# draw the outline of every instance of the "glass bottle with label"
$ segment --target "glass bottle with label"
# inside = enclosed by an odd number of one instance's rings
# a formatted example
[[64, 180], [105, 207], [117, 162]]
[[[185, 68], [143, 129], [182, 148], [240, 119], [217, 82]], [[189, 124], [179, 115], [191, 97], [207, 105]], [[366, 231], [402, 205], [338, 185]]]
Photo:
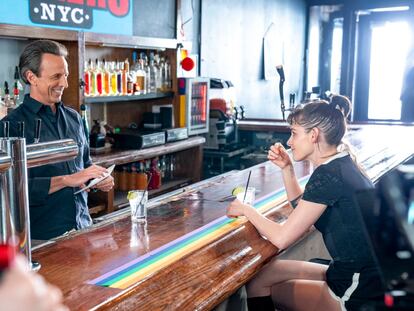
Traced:
[[90, 71], [89, 64], [86, 60], [84, 63], [84, 80], [83, 78], [84, 84], [84, 95], [86, 96], [90, 96]]
[[158, 168], [158, 162], [157, 158], [155, 158], [151, 160], [151, 165], [150, 169], [151, 175], [150, 188], [153, 189], [159, 189], [161, 186], [161, 174]]
[[136, 85], [136, 90], [137, 94], [144, 94], [146, 89], [145, 80], [146, 82], [146, 74], [144, 68], [144, 60], [140, 58], [138, 61], [138, 65], [135, 73]]
[[145, 190], [147, 186], [148, 181], [148, 177], [146, 173], [145, 174], [144, 164], [143, 162], [139, 162], [139, 167], [136, 176], [135, 188], [138, 190]]
[[116, 62], [111, 62], [110, 65], [110, 88], [111, 92], [110, 94], [111, 96], [115, 96], [118, 95], [117, 78]]
[[89, 137], [90, 133], [89, 128], [89, 122], [87, 114], [87, 108], [85, 104], [81, 104], [80, 109], [80, 113], [84, 130], [84, 131], [86, 138], [86, 139], [89, 144]]
[[103, 79], [103, 89], [104, 95], [108, 96], [111, 95], [110, 84], [110, 78], [109, 63], [104, 60], [106, 59], [103, 59], [103, 65], [102, 69]]

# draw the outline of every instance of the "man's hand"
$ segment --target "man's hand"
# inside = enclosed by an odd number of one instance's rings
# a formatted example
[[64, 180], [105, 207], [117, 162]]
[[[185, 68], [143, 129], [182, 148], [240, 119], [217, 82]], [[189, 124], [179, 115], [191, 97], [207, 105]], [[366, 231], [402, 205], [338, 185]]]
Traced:
[[62, 304], [62, 292], [56, 287], [47, 283], [41, 276], [29, 271], [28, 272], [27, 264], [23, 257], [18, 256], [10, 268], [5, 272], [3, 280], [0, 283], [0, 309], [10, 311], [32, 310], [35, 311], [65, 311], [69, 309]]
[[114, 179], [110, 174], [109, 176], [99, 183], [94, 186], [93, 189], [97, 189], [106, 192], [110, 191], [113, 188], [114, 184]]
[[83, 170], [73, 174], [64, 176], [64, 183], [66, 187], [84, 187], [87, 181], [88, 181], [95, 178], [99, 178], [105, 176], [105, 173], [108, 173], [107, 169], [103, 167], [96, 165], [92, 165], [86, 169]]

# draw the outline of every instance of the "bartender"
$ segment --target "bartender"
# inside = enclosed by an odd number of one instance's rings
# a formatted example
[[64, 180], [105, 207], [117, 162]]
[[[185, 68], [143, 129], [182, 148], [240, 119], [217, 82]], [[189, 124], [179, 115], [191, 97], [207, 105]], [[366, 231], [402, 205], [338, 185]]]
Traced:
[[[29, 169], [29, 192], [31, 235], [33, 239], [45, 240], [61, 235], [73, 229], [79, 229], [87, 227], [92, 224], [87, 204], [87, 191], [76, 192], [81, 188], [91, 179], [103, 177], [107, 174], [106, 168], [92, 164], [86, 137], [80, 116], [76, 111], [63, 104], [61, 100], [64, 89], [68, 87], [67, 78], [69, 74], [66, 58], [68, 54], [67, 49], [60, 43], [49, 40], [38, 40], [27, 45], [20, 56], [19, 67], [22, 80], [30, 87], [30, 93], [25, 95], [23, 103], [1, 121], [10, 121], [10, 136], [18, 136], [18, 122], [24, 121], [26, 131], [25, 136], [27, 145], [35, 142], [35, 126], [37, 119], [41, 120], [40, 142], [64, 139], [72, 139], [78, 144], [79, 150], [77, 157], [73, 160], [61, 163], [51, 164]], [[106, 192], [111, 190], [114, 184], [113, 177], [109, 176], [95, 186], [95, 188]]]

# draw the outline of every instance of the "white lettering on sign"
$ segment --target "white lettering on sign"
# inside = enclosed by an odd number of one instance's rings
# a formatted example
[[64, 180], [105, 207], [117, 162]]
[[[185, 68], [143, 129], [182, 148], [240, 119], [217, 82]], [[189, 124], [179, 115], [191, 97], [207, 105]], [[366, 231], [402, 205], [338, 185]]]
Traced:
[[[84, 16], [84, 10], [80, 8], [73, 8], [69, 6], [58, 5], [45, 3], [40, 3], [42, 15], [39, 17], [43, 20], [48, 21], [55, 21], [56, 19], [62, 24], [66, 23], [70, 23], [81, 24], [84, 22], [85, 18], [89, 20], [89, 16], [87, 15]], [[39, 11], [38, 8], [34, 8], [34, 12], [36, 13]]]
[[41, 19], [44, 20], [50, 20], [54, 21], [55, 19], [55, 11], [56, 5], [53, 4], [41, 3], [40, 4], [42, 8], [42, 12]]
[[[72, 21], [77, 24], [79, 24], [83, 23], [84, 20], [83, 15], [83, 10], [78, 8], [76, 8], [72, 10], [71, 15]], [[79, 19], [76, 15], [78, 12], [80, 16], [80, 18]]]
[[67, 7], [60, 5], [56, 8], [58, 8], [60, 12], [62, 17], [61, 18], [61, 22], [68, 22], [68, 17], [67, 19], [68, 12], [69, 12], [71, 8], [69, 7]]

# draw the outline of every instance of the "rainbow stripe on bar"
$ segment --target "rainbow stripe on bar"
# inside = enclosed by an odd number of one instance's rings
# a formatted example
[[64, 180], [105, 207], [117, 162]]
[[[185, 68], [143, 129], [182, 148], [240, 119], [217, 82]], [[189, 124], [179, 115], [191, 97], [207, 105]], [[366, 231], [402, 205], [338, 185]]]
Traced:
[[[245, 219], [236, 219], [223, 216], [193, 231], [156, 249], [125, 264], [95, 279], [88, 281], [88, 284], [96, 285], [120, 289], [125, 289], [140, 281], [144, 280], [148, 275], [160, 270], [198, 249], [216, 240], [223, 235], [236, 228], [242, 223], [246, 221]], [[283, 188], [261, 198], [255, 202], [254, 207], [262, 213], [276, 206], [286, 200], [286, 193]], [[310, 177], [306, 177], [298, 181], [303, 188]]]

